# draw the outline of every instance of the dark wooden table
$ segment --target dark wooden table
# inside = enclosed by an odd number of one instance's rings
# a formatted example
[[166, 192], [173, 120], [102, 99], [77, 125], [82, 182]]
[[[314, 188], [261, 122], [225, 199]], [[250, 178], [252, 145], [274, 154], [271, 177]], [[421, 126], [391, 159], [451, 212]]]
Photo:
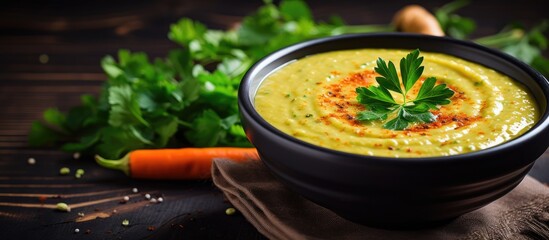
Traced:
[[[129, 179], [121, 173], [103, 169], [94, 164], [90, 155], [74, 159], [72, 155], [51, 149], [36, 149], [27, 146], [27, 135], [32, 121], [40, 118], [44, 109], [55, 106], [64, 111], [77, 104], [82, 93], [97, 94], [105, 77], [99, 66], [100, 59], [107, 54], [114, 54], [121, 48], [146, 52], [152, 57], [164, 57], [168, 50], [177, 47], [166, 38], [170, 24], [184, 16], [199, 20], [211, 27], [222, 29], [230, 27], [251, 11], [261, 5], [261, 1], [202, 1], [119, 1], [115, 3], [98, 1], [61, 1], [36, 3], [21, 1], [8, 1], [0, 10], [0, 239], [261, 239], [265, 238], [239, 214], [229, 216], [224, 213], [230, 205], [210, 181], [138, 181]], [[510, 4], [493, 1], [487, 1], [466, 7], [461, 13], [478, 21], [477, 36], [494, 33], [510, 21], [519, 20], [530, 26], [547, 16], [546, 11], [534, 1], [516, 1]], [[405, 1], [366, 2], [341, 1], [315, 1], [311, 3], [314, 15], [321, 20], [337, 14], [352, 24], [382, 24], [390, 22], [392, 14], [404, 5]], [[532, 170], [531, 175], [549, 183], [549, 153], [545, 153]], [[75, 180], [74, 175], [60, 176], [58, 170], [66, 166], [73, 170], [80, 168], [86, 170], [83, 178]], [[73, 207], [70, 213], [53, 210], [57, 202], [67, 202]], [[153, 204], [145, 199], [146, 192], [154, 197], [163, 197], [164, 202]], [[446, 2], [428, 1], [422, 4], [431, 10]], [[36, 159], [36, 164], [30, 166], [26, 160], [31, 157]], [[119, 203], [125, 195], [131, 197], [128, 203]], [[127, 227], [122, 226], [123, 219], [128, 219], [130, 223]], [[138, 193], [131, 192], [134, 187], [139, 189]], [[76, 228], [81, 231], [77, 234], [73, 233]]]

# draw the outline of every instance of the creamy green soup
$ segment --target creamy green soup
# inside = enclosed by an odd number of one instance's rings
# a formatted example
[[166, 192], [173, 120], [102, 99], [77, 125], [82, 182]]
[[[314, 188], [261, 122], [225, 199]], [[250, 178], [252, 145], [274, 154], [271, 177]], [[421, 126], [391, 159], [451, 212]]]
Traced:
[[[366, 108], [356, 101], [355, 88], [365, 86], [376, 85], [374, 68], [378, 57], [394, 62], [398, 66], [399, 60], [408, 54], [409, 50], [379, 49], [362, 49], [330, 52], [309, 56], [291, 63], [272, 73], [262, 82], [255, 97], [255, 106], [260, 115], [273, 126], [294, 137], [312, 144], [341, 151], [366, 155], [397, 157], [416, 157], [452, 155], [475, 151], [491, 147], [518, 137], [532, 127], [539, 118], [539, 108], [525, 87], [506, 76], [489, 68], [455, 57], [443, 54], [422, 52], [424, 71], [422, 76], [410, 94], [416, 93], [425, 77], [437, 77], [437, 83], [445, 83], [455, 92], [450, 104], [432, 112], [437, 118], [436, 122], [415, 124], [402, 131], [384, 129], [382, 121], [363, 122], [356, 120], [356, 114]], [[393, 94], [394, 99], [398, 99], [399, 95]]]

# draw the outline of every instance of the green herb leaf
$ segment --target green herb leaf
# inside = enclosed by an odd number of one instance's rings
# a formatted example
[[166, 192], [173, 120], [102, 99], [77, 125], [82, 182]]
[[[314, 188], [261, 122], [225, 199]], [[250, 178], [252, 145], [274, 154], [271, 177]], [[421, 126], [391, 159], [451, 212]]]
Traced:
[[409, 123], [409, 121], [404, 117], [402, 108], [400, 108], [397, 116], [393, 119], [384, 124], [383, 127], [390, 130], [402, 130], [408, 127]]
[[155, 127], [155, 132], [158, 136], [155, 141], [154, 145], [160, 148], [166, 146], [171, 138], [172, 138], [177, 131], [178, 129], [178, 121], [176, 117], [174, 117], [170, 116], [162, 119], [154, 123]]
[[272, 38], [277, 35], [280, 31], [281, 26], [280, 19], [280, 11], [274, 4], [270, 3], [266, 3], [265, 5], [259, 8], [257, 12], [246, 17], [243, 20], [240, 27], [237, 32], [238, 39], [238, 43], [243, 46], [249, 46], [264, 45]]
[[[419, 57], [419, 50], [417, 49], [407, 55], [406, 58], [401, 59], [400, 64], [401, 73], [403, 85], [404, 85], [405, 89], [404, 93], [407, 93], [413, 86], [417, 81], [423, 72], [424, 68], [421, 64], [423, 60], [423, 57]], [[398, 77], [395, 77], [397, 82], [398, 82]]]
[[182, 45], [187, 46], [191, 41], [202, 38], [205, 33], [207, 29], [203, 24], [199, 23], [187, 18], [184, 18], [180, 20], [175, 24], [170, 25], [170, 31], [168, 35], [169, 39]]
[[109, 126], [100, 129], [101, 139], [97, 144], [94, 149], [96, 153], [109, 158], [116, 158], [125, 154], [132, 150], [145, 148], [146, 145], [140, 140], [136, 138], [133, 134], [125, 129]]
[[503, 48], [501, 50], [505, 52], [520, 59], [525, 62], [529, 63], [532, 62], [535, 57], [540, 55], [541, 51], [536, 47], [531, 45], [529, 42], [528, 38], [523, 38], [518, 44], [514, 45], [510, 45]]
[[169, 63], [173, 69], [177, 72], [180, 78], [186, 80], [192, 78], [192, 70], [193, 68], [192, 59], [191, 55], [189, 51], [181, 50], [182, 49], [178, 49], [170, 51], [168, 55]]
[[101, 60], [101, 65], [105, 73], [110, 77], [115, 78], [123, 74], [123, 72], [117, 65], [115, 61], [111, 56], [107, 56]]
[[382, 76], [380, 77], [376, 77], [376, 81], [377, 81], [379, 85], [388, 90], [394, 91], [399, 93], [402, 92], [401, 87], [396, 70], [395, 66], [392, 62], [386, 63], [383, 59], [379, 58], [378, 58], [376, 64], [377, 62], [377, 66], [373, 69]]
[[57, 128], [62, 131], [65, 131], [64, 127], [66, 120], [66, 118], [64, 114], [59, 111], [60, 110], [53, 108], [51, 108], [46, 110], [43, 114], [44, 119], [46, 123], [52, 126]]
[[382, 109], [382, 110], [373, 111], [369, 110], [362, 111], [358, 113], [356, 119], [360, 121], [366, 121], [379, 120], [383, 120], [387, 119], [388, 114], [390, 111], [391, 110], [386, 110]]
[[141, 123], [147, 126], [149, 125], [147, 121], [143, 119], [139, 103], [136, 99], [132, 90], [130, 86], [122, 86], [118, 87], [111, 87], [109, 91], [109, 103], [112, 107], [110, 111], [109, 124], [116, 127], [123, 126], [128, 124], [132, 124]]
[[453, 13], [469, 4], [469, 0], [456, 0], [445, 5], [441, 7], [435, 11], [435, 16], [444, 32], [448, 35], [455, 38], [460, 39], [464, 39], [473, 32], [476, 28], [476, 24], [472, 19], [463, 17]]
[[413, 101], [416, 104], [424, 104], [428, 105], [432, 109], [437, 109], [436, 105], [445, 105], [450, 103], [449, 99], [454, 93], [452, 90], [446, 87], [446, 84], [442, 84], [435, 86], [436, 78], [432, 77], [428, 77], [425, 81], [421, 87], [416, 97]]
[[305, 2], [300, 0], [285, 0], [280, 3], [280, 11], [283, 16], [288, 20], [298, 20], [303, 19], [312, 20], [312, 14], [309, 8]]
[[423, 106], [421, 105], [415, 105], [411, 107], [403, 107], [401, 110], [403, 119], [404, 118], [410, 122], [428, 123], [432, 122], [436, 120], [436, 118], [432, 113], [428, 111], [430, 109], [422, 107], [416, 107], [419, 106]]
[[367, 88], [363, 87], [359, 87], [355, 89], [358, 95], [357, 98], [358, 102], [367, 105], [377, 105], [381, 107], [390, 107], [397, 104], [388, 90], [385, 88], [377, 86], [371, 86]]
[[70, 142], [65, 144], [60, 148], [64, 151], [69, 152], [82, 152], [89, 148], [98, 142], [100, 138], [100, 132], [94, 132], [89, 134], [82, 137], [81, 138], [79, 142]]
[[75, 131], [80, 131], [95, 124], [99, 121], [96, 117], [98, 113], [96, 108], [88, 106], [83, 105], [79, 106], [70, 109], [66, 116], [65, 127], [68, 130], [72, 132]]
[[208, 147], [215, 146], [222, 137], [226, 134], [223, 130], [222, 125], [222, 120], [215, 111], [207, 108], [200, 116], [194, 120], [192, 129], [186, 132], [186, 136], [189, 141], [194, 143], [197, 147]]
[[[415, 49], [400, 61], [400, 65], [402, 80], [399, 80], [396, 70], [392, 62], [386, 63], [381, 57], [377, 61], [377, 66], [373, 69], [383, 77], [376, 77], [379, 86], [359, 87], [355, 89], [357, 96], [357, 101], [365, 106], [367, 110], [359, 112], [356, 117], [357, 120], [362, 121], [386, 120], [394, 111], [397, 111], [396, 117], [390, 120], [382, 126], [391, 130], [401, 130], [405, 129], [412, 123], [427, 123], [435, 121], [436, 117], [428, 110], [433, 109], [438, 109], [440, 105], [445, 105], [450, 103], [449, 99], [455, 93], [444, 84], [435, 85], [436, 81], [435, 77], [430, 77], [426, 78], [416, 96], [415, 99], [408, 99], [407, 93], [414, 85], [422, 75], [424, 67], [421, 64], [424, 58], [419, 56], [419, 49]], [[392, 96], [389, 90], [401, 94], [404, 99], [402, 103], [397, 103]], [[404, 85], [404, 90], [400, 87]]]

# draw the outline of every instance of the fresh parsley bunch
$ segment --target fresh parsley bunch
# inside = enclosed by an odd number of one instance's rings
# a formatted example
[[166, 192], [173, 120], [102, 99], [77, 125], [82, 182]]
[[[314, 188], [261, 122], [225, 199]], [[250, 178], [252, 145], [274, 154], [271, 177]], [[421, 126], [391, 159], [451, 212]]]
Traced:
[[[377, 65], [374, 69], [380, 76], [375, 78], [379, 86], [361, 87], [356, 88], [358, 102], [364, 105], [368, 109], [357, 114], [357, 120], [364, 121], [385, 120], [396, 112], [396, 117], [385, 123], [382, 127], [392, 130], [404, 130], [412, 123], [416, 122], [423, 123], [435, 122], [436, 118], [429, 110], [434, 109], [438, 109], [440, 105], [445, 105], [450, 103], [449, 99], [455, 93], [444, 84], [435, 85], [437, 79], [433, 77], [426, 78], [414, 99], [408, 99], [408, 91], [412, 88], [422, 75], [424, 68], [421, 64], [423, 61], [423, 57], [419, 57], [420, 51], [416, 49], [400, 60], [401, 81], [399, 78], [395, 66], [390, 60], [388, 64], [381, 58], [378, 58]], [[391, 91], [402, 95], [403, 102], [396, 102], [390, 92]]]

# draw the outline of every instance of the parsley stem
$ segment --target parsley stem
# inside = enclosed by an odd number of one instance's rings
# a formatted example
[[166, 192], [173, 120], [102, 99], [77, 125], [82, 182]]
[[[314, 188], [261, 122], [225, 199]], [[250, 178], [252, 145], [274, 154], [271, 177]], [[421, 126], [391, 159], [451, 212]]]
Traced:
[[179, 124], [186, 127], [192, 128], [193, 126], [191, 123], [180, 120], [177, 120], [178, 124]]
[[125, 156], [120, 159], [116, 160], [114, 160], [106, 159], [98, 155], [95, 155], [95, 159], [98, 164], [103, 167], [110, 169], [119, 170], [123, 171], [126, 175], [130, 176], [129, 159], [129, 154], [126, 154]]
[[513, 29], [511, 30], [502, 32], [492, 35], [480, 38], [475, 39], [474, 41], [479, 44], [484, 45], [489, 47], [500, 48], [507, 45], [510, 45], [511, 42], [517, 42], [521, 40], [524, 36], [524, 31], [520, 29]]

